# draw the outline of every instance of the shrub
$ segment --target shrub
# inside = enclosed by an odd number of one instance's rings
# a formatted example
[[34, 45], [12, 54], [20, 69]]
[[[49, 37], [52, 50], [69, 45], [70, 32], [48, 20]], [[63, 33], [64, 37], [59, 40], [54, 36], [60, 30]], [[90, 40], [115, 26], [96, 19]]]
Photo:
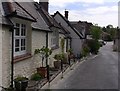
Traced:
[[97, 54], [100, 47], [100, 43], [96, 40], [89, 40], [88, 43], [89, 49], [90, 47], [90, 52], [93, 54]]
[[68, 57], [67, 53], [63, 53], [63, 62], [64, 64], [68, 63]]
[[31, 76], [31, 80], [37, 81], [42, 79], [42, 76], [38, 73], [36, 73]]
[[55, 54], [54, 57], [54, 59], [58, 61], [61, 60], [61, 54]]
[[20, 76], [19, 76], [15, 79], [13, 80], [17, 82], [20, 81], [28, 80], [28, 78]]
[[90, 50], [88, 46], [86, 45], [85, 45], [82, 50], [82, 52], [81, 56], [83, 57], [87, 56]]

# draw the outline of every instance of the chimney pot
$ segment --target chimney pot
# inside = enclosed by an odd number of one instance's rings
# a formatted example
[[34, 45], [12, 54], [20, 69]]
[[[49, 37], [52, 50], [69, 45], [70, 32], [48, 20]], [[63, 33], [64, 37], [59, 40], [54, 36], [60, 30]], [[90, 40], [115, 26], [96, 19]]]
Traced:
[[49, 5], [48, 1], [50, 0], [39, 0], [40, 5], [48, 12], [49, 8], [48, 10], [49, 7]]

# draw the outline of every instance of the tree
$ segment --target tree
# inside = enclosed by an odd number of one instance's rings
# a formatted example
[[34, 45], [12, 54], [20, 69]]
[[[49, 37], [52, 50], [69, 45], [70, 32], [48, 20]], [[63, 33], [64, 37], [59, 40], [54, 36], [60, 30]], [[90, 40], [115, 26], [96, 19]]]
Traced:
[[91, 29], [91, 34], [93, 39], [98, 40], [100, 38], [101, 34], [101, 28], [100, 27], [95, 25], [96, 26], [92, 26]]
[[108, 29], [113, 28], [113, 25], [110, 24], [105, 27]]
[[101, 27], [97, 26], [99, 25], [95, 25], [91, 27], [91, 34], [93, 39], [89, 40], [88, 43], [88, 47], [90, 48], [90, 52], [94, 54], [97, 54], [100, 47], [100, 44], [98, 40], [100, 39], [102, 31], [101, 32]]
[[104, 26], [102, 29], [103, 32], [106, 32], [106, 28]]
[[113, 25], [110, 24], [105, 27], [107, 28], [103, 27], [102, 30], [103, 31], [109, 34], [110, 35], [107, 35], [105, 40], [109, 40], [110, 41], [114, 40], [115, 36], [115, 33], [117, 29], [118, 28], [114, 28]]

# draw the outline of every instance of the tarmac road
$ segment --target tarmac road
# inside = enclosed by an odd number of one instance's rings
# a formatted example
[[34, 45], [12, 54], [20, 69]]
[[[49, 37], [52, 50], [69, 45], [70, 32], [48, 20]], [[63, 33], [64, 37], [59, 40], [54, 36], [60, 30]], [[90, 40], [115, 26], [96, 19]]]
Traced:
[[112, 42], [110, 42], [108, 43], [100, 49], [100, 51], [97, 56], [94, 56], [94, 58], [91, 58], [83, 62], [84, 63], [79, 63], [78, 66], [76, 66], [73, 71], [65, 75], [63, 79], [58, 81], [59, 82], [51, 84], [50, 89], [118, 89], [118, 54], [117, 52], [113, 52], [112, 49]]

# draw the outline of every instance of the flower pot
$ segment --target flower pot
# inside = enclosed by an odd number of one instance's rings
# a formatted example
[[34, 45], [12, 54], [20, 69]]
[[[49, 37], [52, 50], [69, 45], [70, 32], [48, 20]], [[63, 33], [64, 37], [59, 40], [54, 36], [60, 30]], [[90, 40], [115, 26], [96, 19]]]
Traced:
[[57, 69], [59, 69], [61, 64], [61, 62], [59, 61], [54, 61], [54, 67]]
[[28, 85], [28, 80], [23, 80], [25, 81], [14, 81], [15, 83], [15, 87], [16, 91], [26, 91], [26, 89]]
[[45, 67], [41, 67], [37, 68], [37, 73], [39, 73], [43, 78], [47, 77], [47, 68]]
[[71, 53], [69, 56], [70, 59], [73, 59], [74, 57], [73, 53], [72, 55]]

